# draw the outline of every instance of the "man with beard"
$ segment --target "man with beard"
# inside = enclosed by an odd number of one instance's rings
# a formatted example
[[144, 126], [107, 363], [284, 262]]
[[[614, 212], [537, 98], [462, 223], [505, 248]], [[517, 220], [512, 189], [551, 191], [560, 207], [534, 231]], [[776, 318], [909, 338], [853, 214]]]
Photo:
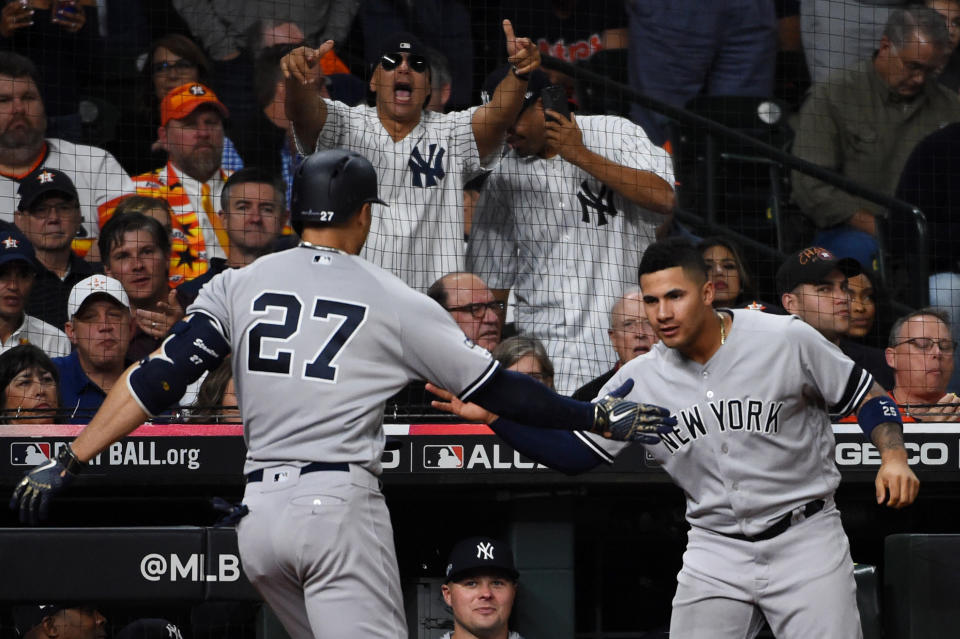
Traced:
[[19, 199], [17, 193], [21, 182], [42, 168], [61, 171], [71, 179], [76, 188], [82, 221], [73, 242], [74, 249], [81, 254], [87, 251], [98, 233], [98, 220], [101, 215], [108, 215], [122, 195], [131, 193], [134, 188], [130, 178], [112, 155], [100, 148], [72, 143], [56, 138], [45, 138], [47, 119], [44, 105], [38, 87], [40, 80], [36, 66], [28, 58], [12, 52], [0, 52], [0, 220], [14, 222], [14, 213]]
[[169, 278], [174, 286], [207, 272], [211, 258], [225, 259], [229, 251], [229, 238], [215, 207], [230, 174], [221, 167], [224, 138], [223, 120], [229, 115], [227, 109], [207, 86], [194, 82], [182, 85], [170, 91], [161, 103], [161, 125], [158, 130], [158, 144], [169, 153], [167, 164], [157, 170], [134, 177], [137, 194], [166, 199], [174, 211]]

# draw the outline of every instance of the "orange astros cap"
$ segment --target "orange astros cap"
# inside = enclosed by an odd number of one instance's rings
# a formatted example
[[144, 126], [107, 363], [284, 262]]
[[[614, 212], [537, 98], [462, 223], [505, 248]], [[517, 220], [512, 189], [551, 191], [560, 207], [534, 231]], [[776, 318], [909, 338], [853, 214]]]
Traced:
[[210, 105], [217, 109], [223, 118], [229, 117], [229, 112], [225, 105], [221, 103], [214, 92], [203, 84], [197, 83], [188, 83], [175, 88], [168, 93], [161, 102], [161, 125], [165, 126], [171, 119], [182, 119], [188, 116], [197, 108], [204, 105]]

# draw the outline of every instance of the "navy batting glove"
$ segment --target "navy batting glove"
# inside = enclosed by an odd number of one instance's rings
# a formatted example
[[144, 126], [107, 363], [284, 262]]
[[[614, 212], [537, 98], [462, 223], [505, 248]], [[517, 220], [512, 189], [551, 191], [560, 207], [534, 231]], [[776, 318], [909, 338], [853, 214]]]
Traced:
[[659, 433], [670, 433], [677, 422], [667, 409], [655, 405], [634, 402], [608, 394], [595, 403], [594, 424], [593, 432], [599, 433], [619, 441], [638, 441], [644, 444], [656, 444], [660, 442]]
[[50, 499], [70, 484], [77, 475], [88, 466], [77, 458], [71, 447], [67, 445], [62, 448], [55, 459], [51, 459], [29, 471], [16, 487], [10, 501], [10, 509], [19, 511], [20, 522], [34, 525], [47, 518]]

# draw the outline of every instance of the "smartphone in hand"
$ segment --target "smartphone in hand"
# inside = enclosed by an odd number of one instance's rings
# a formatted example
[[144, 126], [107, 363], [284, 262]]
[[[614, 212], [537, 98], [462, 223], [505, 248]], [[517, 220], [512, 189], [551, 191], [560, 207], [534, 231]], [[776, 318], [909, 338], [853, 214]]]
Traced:
[[54, 22], [70, 22], [79, 11], [77, 4], [77, 0], [54, 0], [51, 9], [51, 20]]
[[[541, 90], [541, 95], [544, 111], [549, 109], [561, 114], [569, 120], [570, 115], [569, 104], [565, 89], [559, 85], [550, 85]], [[546, 121], [555, 121], [557, 119], [545, 114]]]

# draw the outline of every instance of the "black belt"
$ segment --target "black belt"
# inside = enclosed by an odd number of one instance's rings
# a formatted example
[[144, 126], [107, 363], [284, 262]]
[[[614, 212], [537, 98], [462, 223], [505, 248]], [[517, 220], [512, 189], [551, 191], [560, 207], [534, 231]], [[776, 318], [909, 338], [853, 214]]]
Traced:
[[[775, 537], [786, 531], [791, 526], [792, 512], [787, 514], [767, 529], [756, 535], [751, 536], [740, 534], [719, 533], [725, 536], [735, 539], [752, 542], [760, 541], [770, 539]], [[819, 499], [807, 503], [803, 508], [803, 514], [806, 519], [821, 511], [825, 505], [825, 500]]]
[[[349, 463], [343, 463], [313, 462], [300, 468], [299, 473], [301, 475], [315, 472], [326, 471], [338, 471], [349, 472]], [[252, 472], [246, 475], [247, 483], [258, 482], [263, 480], [264, 470], [260, 469]]]

